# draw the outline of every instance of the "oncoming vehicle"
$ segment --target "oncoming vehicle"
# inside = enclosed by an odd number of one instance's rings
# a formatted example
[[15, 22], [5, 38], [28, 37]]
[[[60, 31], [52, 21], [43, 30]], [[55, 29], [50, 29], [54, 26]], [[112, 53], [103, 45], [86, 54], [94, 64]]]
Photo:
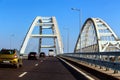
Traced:
[[50, 57], [54, 57], [55, 55], [54, 50], [52, 49], [50, 49], [48, 53], [49, 58]]
[[9, 64], [15, 66], [17, 68], [21, 67], [23, 63], [22, 62], [22, 57], [20, 55], [19, 51], [18, 51], [15, 49], [2, 49], [0, 52], [0, 64]]
[[37, 60], [37, 53], [35, 52], [30, 52], [28, 55], [28, 60]]

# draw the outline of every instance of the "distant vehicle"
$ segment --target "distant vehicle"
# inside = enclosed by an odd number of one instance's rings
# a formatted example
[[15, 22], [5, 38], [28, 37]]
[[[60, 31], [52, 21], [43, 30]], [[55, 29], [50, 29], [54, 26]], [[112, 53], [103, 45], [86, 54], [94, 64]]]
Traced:
[[30, 52], [28, 55], [28, 60], [37, 60], [37, 53], [35, 52]]
[[22, 57], [21, 57], [19, 52], [15, 49], [2, 49], [0, 52], [0, 64], [9, 64], [15, 66], [17, 68], [21, 67], [23, 65], [22, 61]]
[[45, 53], [43, 52], [42, 51], [39, 55], [39, 59], [41, 57], [46, 57]]
[[48, 53], [48, 56], [51, 57], [55, 56], [54, 50], [52, 49], [50, 49]]

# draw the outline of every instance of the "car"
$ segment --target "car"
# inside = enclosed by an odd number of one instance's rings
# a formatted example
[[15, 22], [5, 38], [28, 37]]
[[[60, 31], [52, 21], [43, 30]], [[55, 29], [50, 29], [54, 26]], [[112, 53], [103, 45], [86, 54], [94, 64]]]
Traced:
[[0, 64], [9, 64], [15, 66], [15, 68], [18, 68], [22, 66], [23, 65], [22, 61], [22, 57], [20, 55], [19, 51], [16, 49], [1, 49], [0, 54]]
[[37, 60], [37, 53], [35, 52], [30, 52], [28, 55], [28, 60]]
[[39, 55], [39, 59], [41, 57], [46, 57], [45, 53], [43, 52], [42, 51]]

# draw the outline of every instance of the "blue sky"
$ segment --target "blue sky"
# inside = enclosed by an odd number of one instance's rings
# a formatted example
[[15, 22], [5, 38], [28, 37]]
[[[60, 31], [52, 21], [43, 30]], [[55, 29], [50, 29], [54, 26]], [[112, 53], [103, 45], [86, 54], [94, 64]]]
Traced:
[[72, 52], [75, 46], [76, 41], [79, 33], [79, 13], [76, 11], [72, 11], [71, 8], [78, 8], [81, 10], [82, 14], [82, 26], [83, 24], [87, 18], [92, 17], [98, 17], [102, 19], [110, 25], [110, 26], [116, 34], [120, 37], [120, 14], [120, 0], [0, 0], [0, 41], [0, 48], [11, 48], [9, 47], [20, 49], [20, 47], [25, 36], [33, 20], [36, 16], [55, 16], [57, 20], [59, 27], [63, 40], [64, 46], [66, 52], [67, 46], [66, 48], [67, 31], [63, 29], [65, 28], [69, 28], [69, 51]]

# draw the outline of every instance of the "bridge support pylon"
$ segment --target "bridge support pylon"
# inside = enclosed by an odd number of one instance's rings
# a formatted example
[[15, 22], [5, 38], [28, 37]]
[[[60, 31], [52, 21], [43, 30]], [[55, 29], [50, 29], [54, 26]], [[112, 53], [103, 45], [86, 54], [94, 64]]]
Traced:
[[[52, 49], [51, 48], [55, 51], [56, 55], [58, 54], [62, 54], [63, 52], [63, 46], [59, 30], [56, 19], [55, 17], [45, 17], [37, 16], [34, 20], [29, 29], [25, 37], [21, 47], [20, 52], [22, 54], [26, 53], [25, 52], [26, 47], [30, 38], [37, 38], [39, 39], [38, 46], [39, 44], [38, 49], [38, 53], [40, 53], [42, 48], [48, 48]], [[53, 40], [53, 44], [51, 45], [50, 43], [49, 45], [47, 44], [43, 45], [44, 43], [43, 39], [45, 39], [43, 38], [50, 40], [48, 39], [52, 39]], [[35, 32], [33, 35], [33, 31], [35, 27], [40, 27], [36, 29], [39, 29], [39, 33], [35, 34]]]

